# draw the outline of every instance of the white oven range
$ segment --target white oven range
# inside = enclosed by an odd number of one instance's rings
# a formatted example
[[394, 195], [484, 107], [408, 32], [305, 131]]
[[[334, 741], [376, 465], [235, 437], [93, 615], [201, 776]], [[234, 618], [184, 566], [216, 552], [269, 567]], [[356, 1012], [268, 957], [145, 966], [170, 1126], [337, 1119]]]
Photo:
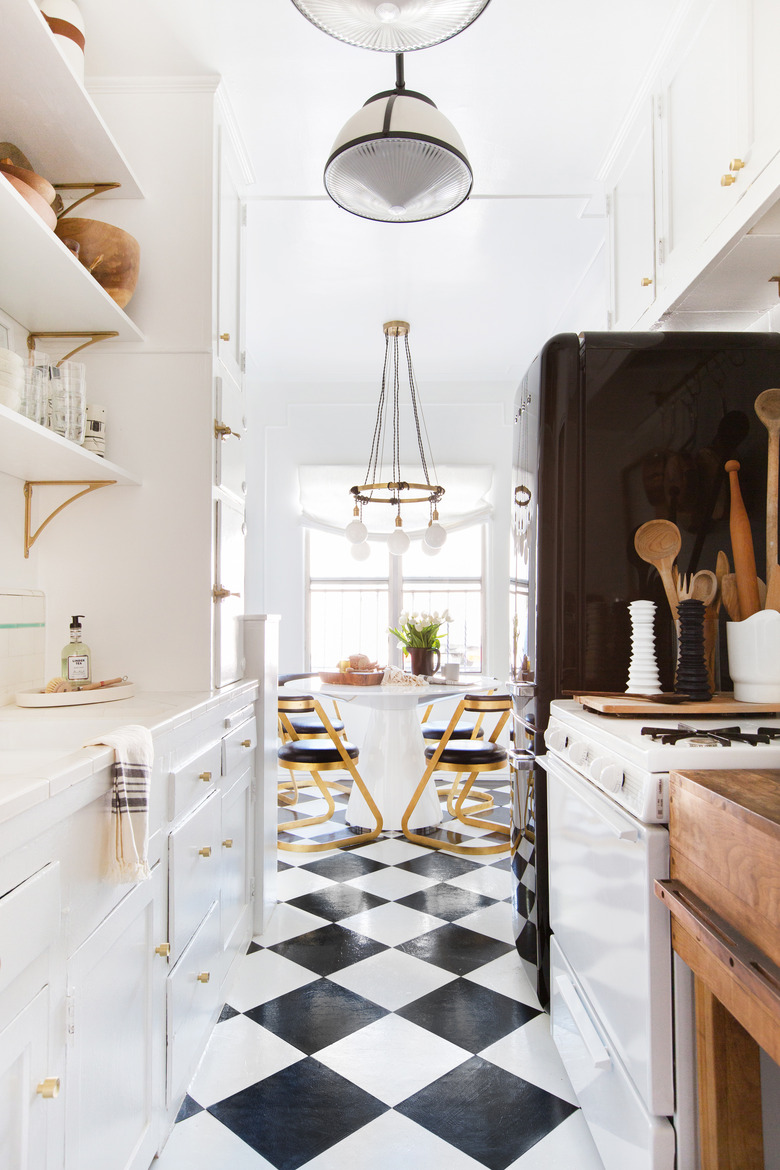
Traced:
[[[780, 719], [771, 716], [742, 718], [689, 715], [685, 708], [670, 709], [668, 716], [618, 717], [589, 711], [573, 700], [553, 701], [545, 739], [547, 754], [539, 760], [547, 771], [551, 942], [551, 1017], [553, 1034], [606, 1170], [696, 1170], [698, 1159], [695, 1126], [695, 1070], [692, 983], [689, 970], [672, 954], [668, 913], [653, 892], [654, 879], [669, 877], [668, 808], [668, 771], [683, 768], [768, 768], [780, 766]], [[738, 727], [745, 739], [730, 742], [722, 730]], [[642, 733], [642, 729], [655, 728], [655, 737]]]

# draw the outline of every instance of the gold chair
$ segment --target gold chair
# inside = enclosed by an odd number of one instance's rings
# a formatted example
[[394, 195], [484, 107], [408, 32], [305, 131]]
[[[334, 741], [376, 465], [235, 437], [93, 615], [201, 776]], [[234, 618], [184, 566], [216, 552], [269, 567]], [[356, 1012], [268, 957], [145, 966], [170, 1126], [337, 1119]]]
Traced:
[[[424, 748], [428, 764], [402, 819], [402, 831], [408, 840], [427, 847], [460, 854], [499, 854], [510, 850], [510, 826], [483, 819], [480, 815], [493, 808], [493, 797], [488, 793], [473, 789], [474, 780], [482, 773], [505, 768], [508, 764], [508, 753], [497, 741], [511, 713], [511, 698], [507, 695], [464, 695], [441, 738]], [[494, 845], [464, 845], [458, 840], [440, 839], [409, 829], [409, 821], [430, 779], [437, 772], [455, 773], [453, 784], [447, 795], [447, 806], [451, 816], [462, 824], [485, 829], [506, 837], [507, 841]], [[496, 717], [489, 739], [459, 739], [455, 733], [464, 712], [474, 712], [482, 719]], [[478, 803], [464, 806], [471, 793]], [[462, 835], [444, 829], [451, 837], [458, 838]], [[466, 776], [465, 782], [460, 783], [460, 776]]]
[[[323, 779], [321, 773], [340, 770], [348, 772], [364, 798], [375, 821], [375, 827], [371, 830], [339, 836], [332, 834], [325, 840], [293, 842], [278, 840], [279, 849], [295, 852], [317, 852], [345, 846], [351, 847], [377, 839], [382, 827], [381, 814], [357, 769], [358, 748], [340, 737], [320, 703], [314, 698], [306, 695], [279, 699], [279, 721], [284, 733], [278, 751], [278, 764], [289, 772], [294, 794], [290, 799], [284, 798], [281, 803], [292, 805], [296, 803], [299, 785], [298, 774], [302, 773], [308, 780], [313, 779], [327, 805], [324, 813], [278, 824], [278, 832], [324, 823], [332, 817], [336, 806], [327, 784], [345, 791], [342, 785]], [[304, 713], [313, 713], [326, 729], [326, 739], [301, 736], [294, 728], [293, 718]]]

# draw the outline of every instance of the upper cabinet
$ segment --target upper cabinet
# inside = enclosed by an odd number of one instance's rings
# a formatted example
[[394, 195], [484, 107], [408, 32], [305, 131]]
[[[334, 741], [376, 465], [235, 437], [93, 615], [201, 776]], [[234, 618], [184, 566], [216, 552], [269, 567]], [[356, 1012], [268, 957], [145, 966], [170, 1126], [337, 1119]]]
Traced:
[[[646, 95], [605, 170], [611, 253], [611, 320], [614, 328], [645, 328], [678, 309], [699, 276], [721, 261], [780, 194], [780, 122], [776, 113], [780, 102], [780, 74], [776, 68], [775, 49], [780, 40], [780, 7], [775, 0], [689, 0], [645, 89]], [[773, 273], [756, 271], [756, 280], [765, 284]], [[734, 310], [740, 293], [731, 289]], [[648, 256], [650, 232], [653, 240], [653, 256]], [[744, 280], [744, 259], [740, 257], [740, 278]], [[754, 296], [749, 307], [759, 313]]]
[[216, 219], [216, 264], [214, 325], [217, 334], [215, 350], [219, 360], [236, 383], [242, 384], [245, 364], [244, 305], [246, 205], [243, 193], [246, 183], [235, 143], [224, 120], [217, 123], [215, 138], [216, 161], [215, 168], [217, 214]]

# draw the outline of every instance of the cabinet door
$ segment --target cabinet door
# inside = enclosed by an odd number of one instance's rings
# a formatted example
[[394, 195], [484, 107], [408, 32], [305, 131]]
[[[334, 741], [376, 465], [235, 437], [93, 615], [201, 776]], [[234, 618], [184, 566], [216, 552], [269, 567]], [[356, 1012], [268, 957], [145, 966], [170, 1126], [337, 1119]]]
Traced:
[[252, 795], [253, 765], [251, 761], [243, 770], [234, 784], [222, 797], [222, 829], [221, 930], [223, 948], [226, 952], [226, 967], [230, 965], [241, 944], [239, 925], [245, 909], [251, 901], [252, 857], [251, 853]]
[[166, 960], [154, 951], [164, 941], [162, 865], [156, 865], [150, 879], [137, 885], [74, 954], [68, 965], [68, 989], [71, 1017], [66, 1083], [66, 1170], [147, 1170], [161, 1140], [165, 1024], [164, 1020]]
[[616, 168], [608, 191], [611, 256], [611, 296], [612, 328], [629, 330], [655, 299], [655, 221], [653, 101], [648, 99], [627, 139], [628, 145]]
[[741, 0], [710, 0], [709, 4], [693, 6], [692, 23], [681, 38], [680, 47], [664, 71], [659, 113], [662, 145], [663, 229], [663, 282], [688, 274], [697, 248], [732, 209], [749, 181], [738, 169], [731, 170], [732, 160], [745, 161], [750, 149], [749, 87], [748, 82], [749, 42], [748, 6]]
[[218, 125], [216, 149], [217, 212], [216, 244], [217, 248], [216, 269], [216, 309], [217, 355], [227, 370], [238, 384], [242, 384], [244, 360], [244, 265], [246, 209], [241, 192], [240, 165], [229, 135], [223, 125]]
[[753, 124], [754, 137], [753, 150], [749, 163], [751, 177], [759, 172], [780, 150], [780, 121], [777, 116], [780, 105], [780, 71], [777, 60], [777, 51], [780, 44], [780, 4], [775, 0], [753, 0], [752, 6]]
[[220, 428], [230, 428], [220, 435], [215, 431], [215, 485], [242, 500], [246, 497], [246, 428], [245, 401], [242, 389], [226, 375], [215, 377], [215, 420]]
[[48, 988], [44, 987], [0, 1034], [0, 1148], [3, 1165], [11, 1170], [43, 1170], [47, 1165], [47, 1112], [58, 1106], [51, 1098], [38, 1091], [38, 1087], [48, 1075]]
[[239, 618], [244, 610], [245, 521], [243, 506], [219, 498], [215, 503], [215, 551], [216, 583], [227, 595], [214, 598], [214, 685], [219, 688], [243, 677], [243, 658]]
[[214, 792], [169, 834], [169, 940], [171, 947], [171, 960], [175, 963], [208, 911], [218, 892], [221, 851], [220, 846], [220, 802], [218, 794]]

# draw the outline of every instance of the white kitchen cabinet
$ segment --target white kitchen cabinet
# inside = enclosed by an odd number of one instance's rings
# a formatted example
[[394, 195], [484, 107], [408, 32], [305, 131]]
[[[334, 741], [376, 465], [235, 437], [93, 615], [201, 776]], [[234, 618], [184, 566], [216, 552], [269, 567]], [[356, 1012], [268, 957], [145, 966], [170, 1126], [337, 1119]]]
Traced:
[[244, 612], [245, 540], [246, 528], [244, 504], [226, 497], [215, 499], [214, 514], [215, 604], [213, 634], [214, 686], [220, 687], [240, 679], [244, 673], [244, 659], [241, 638], [240, 619]]
[[166, 984], [168, 1042], [167, 1049], [167, 1087], [166, 1100], [172, 1122], [200, 1059], [211, 1031], [218, 1018], [222, 1005], [220, 925], [219, 903], [214, 901], [207, 915], [169, 975]]
[[780, 5], [774, 0], [753, 0], [750, 5], [751, 29], [752, 96], [752, 150], [748, 160], [749, 174], [753, 176], [759, 173], [777, 154], [780, 149], [780, 120], [777, 113], [780, 108], [780, 71], [777, 66], [777, 51], [780, 44]]
[[213, 321], [215, 336], [215, 353], [227, 372], [238, 386], [243, 383], [245, 360], [245, 320], [244, 313], [246, 206], [243, 196], [244, 176], [235, 136], [231, 134], [223, 116], [216, 126], [215, 141], [216, 223], [215, 235], [217, 254], [215, 259], [216, 277], [214, 290], [216, 298]]
[[150, 879], [135, 886], [72, 956], [67, 969], [68, 1052], [67, 1056], [65, 1162], [66, 1170], [147, 1170], [157, 1150], [160, 1138], [162, 1079], [165, 1055], [164, 992], [167, 964], [157, 948], [164, 944], [165, 866], [158, 862]]
[[227, 376], [215, 375], [215, 439], [215, 487], [241, 501], [246, 497], [246, 407], [244, 389]]
[[610, 239], [610, 322], [614, 329], [629, 329], [654, 301], [656, 280], [655, 262], [654, 113], [653, 99], [649, 96], [643, 103], [634, 123], [627, 134], [624, 148], [611, 171], [607, 185], [607, 204]]
[[49, 1039], [49, 989], [45, 985], [0, 1033], [0, 1146], [4, 1165], [13, 1170], [41, 1170], [55, 1163], [48, 1161], [47, 1114], [58, 1105], [53, 1094], [59, 1092], [58, 1078], [52, 1078], [47, 1086]]
[[175, 963], [219, 894], [221, 861], [220, 802], [218, 792], [213, 792], [169, 833], [169, 931], [168, 938], [171, 948], [171, 961]]

